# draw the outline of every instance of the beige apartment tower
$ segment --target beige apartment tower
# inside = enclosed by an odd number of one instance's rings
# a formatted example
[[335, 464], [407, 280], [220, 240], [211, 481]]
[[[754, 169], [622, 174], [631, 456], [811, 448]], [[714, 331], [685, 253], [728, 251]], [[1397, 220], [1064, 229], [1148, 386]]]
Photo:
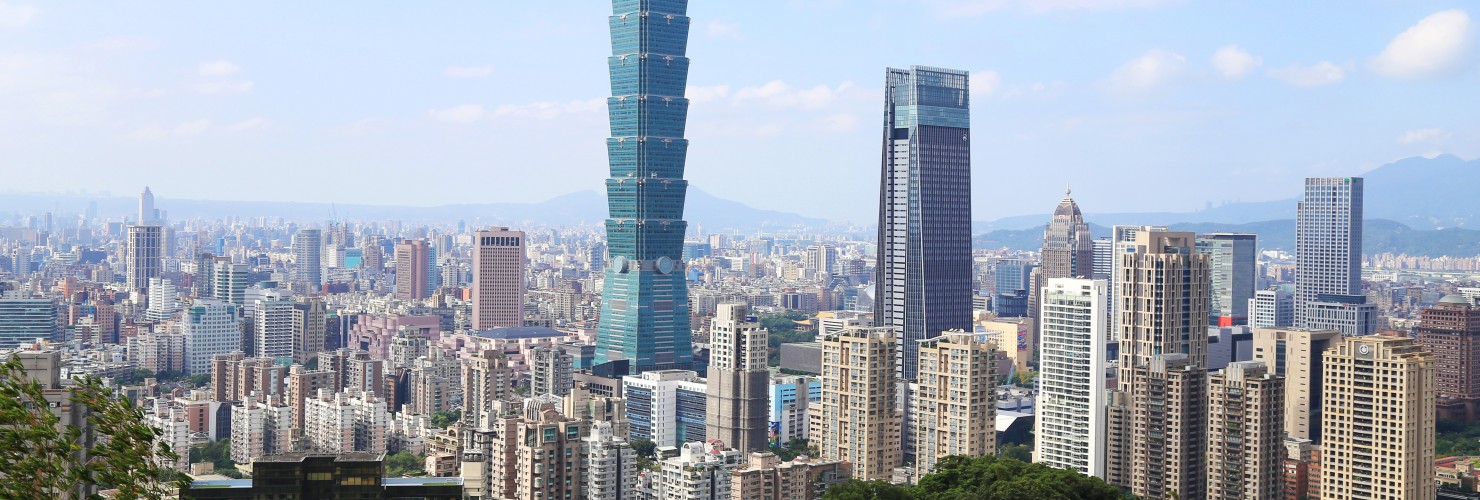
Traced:
[[1253, 334], [1253, 347], [1252, 360], [1264, 363], [1272, 372], [1285, 378], [1285, 402], [1283, 408], [1283, 426], [1286, 437], [1321, 442], [1320, 424], [1323, 388], [1322, 375], [1323, 353], [1339, 340], [1342, 334], [1337, 330], [1311, 330], [1295, 328], [1255, 328]]
[[894, 330], [887, 327], [854, 327], [822, 339], [821, 381], [821, 399], [811, 417], [810, 435], [817, 440], [824, 461], [845, 461], [853, 464], [855, 477], [863, 480], [888, 479], [902, 460], [901, 442], [902, 418], [897, 409], [895, 359], [896, 343]]
[[1436, 497], [1435, 475], [1436, 373], [1433, 356], [1412, 338], [1381, 335], [1345, 337], [1324, 355], [1323, 373], [1325, 398], [1322, 403], [1321, 498], [1379, 498], [1397, 500], [1428, 500]]
[[1232, 362], [1224, 369], [1210, 375], [1208, 385], [1208, 436], [1207, 499], [1214, 500], [1279, 499], [1283, 489], [1284, 447], [1282, 417], [1284, 379], [1272, 373], [1264, 363], [1255, 361]]
[[939, 459], [954, 455], [974, 457], [996, 454], [995, 346], [972, 333], [956, 330], [943, 332], [940, 336], [921, 343], [919, 350], [918, 391], [915, 395], [914, 409], [916, 469], [922, 474], [931, 472]]
[[1143, 227], [1116, 255], [1114, 300], [1119, 348], [1118, 389], [1111, 395], [1107, 413], [1107, 482], [1130, 489], [1136, 495], [1149, 498], [1165, 498], [1174, 493], [1180, 498], [1195, 499], [1206, 497], [1206, 390], [1207, 324], [1210, 272], [1208, 255], [1195, 253], [1195, 234], [1188, 232], [1169, 232]]
[[745, 304], [719, 304], [711, 329], [711, 359], [707, 382], [706, 411], [706, 440], [719, 440], [744, 454], [766, 451], [768, 447], [769, 421], [769, 374], [767, 367], [768, 331], [762, 328]]
[[522, 231], [512, 231], [505, 227], [497, 227], [490, 230], [474, 232], [473, 267], [471, 288], [472, 304], [472, 329], [477, 330], [523, 326], [525, 235]]

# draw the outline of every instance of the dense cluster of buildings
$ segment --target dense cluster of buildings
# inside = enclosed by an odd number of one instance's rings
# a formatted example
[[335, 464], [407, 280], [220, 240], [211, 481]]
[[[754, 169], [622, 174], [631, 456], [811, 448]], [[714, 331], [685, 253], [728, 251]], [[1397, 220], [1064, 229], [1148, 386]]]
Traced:
[[[613, 1], [608, 195], [610, 215], [601, 228], [530, 228], [336, 221], [307, 225], [264, 218], [172, 221], [145, 188], [136, 218], [104, 219], [89, 211], [72, 223], [36, 218], [0, 231], [0, 348], [20, 356], [50, 395], [62, 395], [73, 376], [103, 376], [138, 403], [161, 440], [177, 451], [227, 441], [232, 470], [181, 459], [167, 465], [197, 475], [196, 498], [310, 498], [347, 483], [365, 498], [809, 499], [850, 478], [912, 483], [948, 456], [991, 456], [1007, 446], [1028, 445], [1034, 461], [1095, 476], [1144, 498], [1435, 498], [1438, 483], [1474, 487], [1472, 462], [1434, 462], [1436, 421], [1480, 418], [1480, 288], [1403, 274], [1427, 266], [1398, 256], [1373, 257], [1398, 272], [1362, 276], [1362, 178], [1308, 178], [1298, 211], [1295, 253], [1261, 251], [1255, 234], [1184, 232], [1156, 226], [1119, 226], [1097, 239], [1068, 191], [1047, 223], [1040, 252], [972, 250], [968, 73], [921, 66], [887, 70], [879, 218], [873, 229], [710, 233], [683, 220], [688, 19], [685, 0]], [[817, 335], [776, 348], [762, 314], [802, 311], [790, 325]], [[418, 457], [424, 479], [386, 478], [385, 459], [400, 453]], [[776, 449], [806, 443], [807, 451], [782, 460]]]

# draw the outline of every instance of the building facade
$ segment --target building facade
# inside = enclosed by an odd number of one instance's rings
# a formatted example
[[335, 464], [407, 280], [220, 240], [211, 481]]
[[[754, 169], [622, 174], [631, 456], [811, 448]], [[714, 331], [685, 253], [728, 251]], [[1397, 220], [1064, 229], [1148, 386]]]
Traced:
[[1249, 302], [1254, 296], [1258, 261], [1257, 235], [1240, 233], [1212, 233], [1197, 238], [1197, 252], [1209, 255], [1211, 275], [1210, 282], [1211, 287], [1209, 325], [1222, 327], [1247, 325], [1249, 321]]
[[887, 479], [902, 460], [902, 422], [897, 403], [895, 366], [897, 341], [891, 327], [854, 328], [822, 340], [821, 399], [811, 417], [810, 435], [818, 443], [821, 459], [829, 461], [845, 461], [853, 464], [855, 477], [865, 480]]
[[1256, 328], [1254, 332], [1252, 361], [1265, 363], [1272, 373], [1285, 378], [1285, 401], [1283, 407], [1283, 426], [1286, 437], [1314, 441], [1319, 441], [1321, 437], [1320, 425], [1324, 391], [1322, 374], [1325, 352], [1337, 342], [1342, 335], [1337, 330], [1314, 330], [1290, 328]]
[[523, 326], [525, 235], [522, 231], [512, 231], [504, 226], [474, 233], [471, 286], [472, 306], [471, 322], [473, 330], [482, 330]]
[[1269, 289], [1256, 291], [1249, 303], [1250, 325], [1256, 328], [1286, 328], [1294, 325], [1294, 301], [1293, 296], [1281, 288], [1276, 287]]
[[1294, 298], [1294, 326], [1307, 327], [1308, 309], [1320, 294], [1360, 295], [1363, 222], [1363, 179], [1354, 177], [1306, 178], [1304, 198], [1297, 206], [1296, 287]]
[[427, 274], [431, 266], [430, 245], [426, 240], [401, 240], [394, 246], [395, 276], [395, 289], [394, 296], [398, 299], [406, 301], [413, 301], [425, 299], [429, 296], [429, 280]]
[[926, 473], [933, 470], [937, 461], [947, 456], [958, 455], [971, 457], [996, 455], [996, 417], [995, 344], [968, 332], [948, 331], [933, 339], [922, 343], [919, 350], [918, 392], [914, 394], [912, 412], [915, 429], [916, 470]]
[[767, 367], [768, 331], [760, 327], [757, 319], [745, 304], [720, 304], [717, 309], [711, 328], [709, 373], [707, 379], [706, 424], [706, 441], [719, 440], [745, 454], [768, 449], [768, 430], [767, 393], [769, 382], [769, 373]]
[[707, 437], [707, 385], [695, 372], [686, 370], [657, 370], [622, 378], [623, 392], [626, 399], [626, 408], [630, 440], [644, 439], [651, 440], [659, 446], [671, 446], [676, 447], [689, 442], [704, 442]]
[[686, 14], [687, 0], [613, 1], [613, 14], [609, 19], [613, 53], [608, 59], [613, 95], [607, 100], [612, 136], [607, 141], [610, 175], [606, 184], [610, 216], [605, 222], [610, 260], [605, 269], [597, 342], [596, 363], [628, 359], [634, 374], [652, 370], [693, 368], [685, 266], [681, 254], [687, 223], [682, 219], [687, 183], [683, 178], [688, 141], [683, 137], [689, 101], [685, 96], [689, 59], [685, 56], [690, 20]]
[[1436, 392], [1434, 358], [1412, 338], [1381, 335], [1359, 337], [1347, 337], [1325, 353], [1323, 371], [1325, 397], [1322, 404], [1321, 479], [1321, 498], [1383, 498], [1414, 500], [1436, 498], [1435, 458]]
[[237, 305], [219, 300], [205, 299], [197, 299], [185, 312], [180, 322], [180, 328], [186, 338], [186, 373], [190, 375], [211, 374], [211, 359], [218, 354], [225, 354], [240, 350], [242, 333]]
[[1208, 498], [1222, 500], [1277, 499], [1283, 491], [1284, 445], [1283, 428], [1284, 380], [1263, 363], [1256, 361], [1231, 362], [1225, 369], [1210, 374], [1208, 385], [1208, 456], [1207, 464]]
[[323, 244], [322, 231], [318, 229], [300, 229], [294, 236], [291, 244], [294, 257], [292, 280], [295, 285], [305, 292], [316, 292], [322, 289], [323, 282], [322, 275], [322, 250]]
[[1106, 435], [1106, 417], [1105, 410], [1108, 331], [1104, 312], [1108, 285], [1102, 280], [1061, 278], [1046, 281], [1040, 302], [1041, 334], [1038, 384], [1040, 388], [1034, 430], [1036, 441], [1034, 461], [1053, 467], [1073, 469], [1084, 475], [1105, 478]]

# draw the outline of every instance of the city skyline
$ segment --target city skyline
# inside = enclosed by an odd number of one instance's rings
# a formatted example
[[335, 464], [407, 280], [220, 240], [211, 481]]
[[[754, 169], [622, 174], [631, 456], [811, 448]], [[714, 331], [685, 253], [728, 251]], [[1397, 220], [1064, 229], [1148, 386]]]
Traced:
[[[935, 0], [904, 10], [877, 3], [783, 2], [784, 23], [770, 28], [753, 14], [721, 3], [698, 5], [693, 50], [715, 63], [695, 65], [692, 81], [695, 186], [763, 209], [780, 209], [833, 219], [866, 220], [868, 200], [823, 203], [810, 193], [821, 183], [844, 192], [868, 191], [877, 71], [884, 66], [918, 62], [971, 69], [976, 78], [977, 170], [974, 192], [1005, 182], [1023, 187], [974, 206], [976, 220], [1043, 212], [1065, 182], [1081, 185], [1076, 197], [1094, 213], [1198, 208], [1211, 201], [1284, 199], [1295, 195], [1294, 181], [1307, 176], [1356, 176], [1392, 159], [1442, 151], [1480, 157], [1480, 128], [1463, 110], [1480, 97], [1465, 91], [1478, 79], [1471, 14], [1441, 1], [1370, 6], [1306, 38], [1307, 25], [1327, 18], [1334, 4], [1267, 5], [1260, 9], [1178, 2], [976, 2]], [[336, 43], [288, 43], [302, 53], [282, 54], [256, 45], [242, 20], [271, 15], [271, 7], [239, 6], [225, 16], [180, 3], [178, 14], [205, 21], [181, 27], [119, 5], [80, 9], [8, 1], [0, 12], [0, 38], [14, 42], [0, 57], [11, 76], [1, 83], [0, 109], [14, 110], [0, 124], [16, 166], [34, 171], [10, 189], [49, 192], [63, 181], [85, 192], [133, 193], [145, 183], [164, 194], [208, 193], [242, 200], [365, 203], [386, 198], [380, 180], [415, 167], [431, 174], [399, 182], [413, 206], [495, 201], [530, 202], [597, 187], [601, 148], [565, 138], [602, 135], [603, 67], [589, 62], [531, 74], [548, 60], [587, 61], [604, 37], [599, 15], [563, 15], [538, 5], [516, 5], [500, 15], [467, 4], [421, 9], [296, 6], [305, 15], [280, 19], [284, 40], [302, 42], [325, 33], [346, 38]], [[1115, 172], [1160, 176], [1176, 195], [1154, 203], [1117, 197]], [[403, 20], [446, 26], [418, 43], [438, 43], [437, 57], [411, 59]], [[891, 25], [940, 35], [941, 40], [877, 45], [885, 14], [902, 18]], [[257, 171], [228, 194], [211, 188], [209, 172]], [[840, 54], [836, 64], [818, 65], [779, 46], [803, 46]], [[1080, 33], [1115, 29], [1136, 22], [1143, 34], [1086, 41]], [[1359, 107], [1395, 116], [1381, 124], [1355, 124], [1346, 117]], [[825, 16], [849, 27], [812, 32], [785, 28]], [[521, 186], [492, 201], [475, 185], [512, 181]], [[531, 164], [572, 183], [540, 182], [520, 166]], [[494, 50], [530, 41], [546, 43], [540, 54]], [[61, 148], [51, 136], [93, 142], [93, 148]], [[306, 187], [326, 181], [344, 186], [332, 196]], [[1188, 29], [1208, 17], [1226, 20], [1216, 29]], [[266, 183], [281, 174], [304, 180], [289, 187]], [[1208, 181], [1230, 189], [1214, 193], [1198, 188]], [[585, 2], [577, 9], [606, 10], [599, 2]], [[364, 175], [340, 175], [348, 164]], [[366, 39], [360, 32], [397, 35]], [[1040, 176], [1043, 165], [1062, 175]]]

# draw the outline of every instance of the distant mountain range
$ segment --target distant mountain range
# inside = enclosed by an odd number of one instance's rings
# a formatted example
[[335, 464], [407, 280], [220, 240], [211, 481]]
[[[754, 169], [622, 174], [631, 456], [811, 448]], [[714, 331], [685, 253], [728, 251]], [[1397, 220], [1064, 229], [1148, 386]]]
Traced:
[[[1369, 254], [1389, 252], [1421, 256], [1480, 256], [1480, 230], [1457, 228], [1438, 230], [1415, 230], [1399, 222], [1383, 219], [1366, 219], [1363, 226], [1363, 252]], [[1216, 232], [1254, 233], [1258, 235], [1259, 248], [1293, 251], [1295, 247], [1295, 219], [1283, 219], [1239, 224], [1209, 223], [1186, 223], [1170, 224], [1169, 229], [1177, 231], [1189, 231], [1201, 234]], [[974, 237], [974, 245], [979, 248], [1008, 248], [1013, 250], [1036, 251], [1041, 249], [1043, 241], [1043, 227], [1017, 230], [996, 230]], [[1110, 231], [1108, 227], [1091, 224], [1091, 233], [1098, 237], [1109, 236]]]
[[[502, 203], [446, 205], [433, 207], [315, 203], [224, 201], [179, 199], [156, 196], [156, 206], [167, 212], [170, 219], [175, 221], [197, 218], [218, 219], [226, 217], [276, 217], [304, 222], [328, 220], [332, 217], [348, 221], [372, 221], [397, 220], [411, 222], [445, 222], [461, 220], [480, 225], [498, 224], [518, 227], [594, 225], [602, 224], [608, 213], [605, 194], [587, 190], [562, 195], [539, 203]], [[719, 198], [691, 186], [687, 195], [685, 217], [692, 229], [701, 225], [709, 233], [729, 229], [748, 231], [763, 229], [793, 228], [821, 230], [829, 224], [826, 220], [789, 213], [754, 208], [739, 202]], [[7, 193], [0, 196], [0, 212], [34, 213], [48, 208], [65, 213], [82, 213], [89, 202], [97, 202], [99, 216], [116, 220], [120, 214], [136, 214], [138, 199], [133, 197]]]
[[[1419, 230], [1446, 228], [1480, 228], [1480, 164], [1480, 158], [1467, 161], [1453, 155], [1440, 155], [1433, 158], [1413, 157], [1387, 164], [1361, 175], [1364, 179], [1364, 217], [1371, 219], [1388, 219]], [[1123, 224], [1171, 225], [1194, 222], [1226, 224], [1244, 224], [1294, 218], [1298, 197], [1278, 201], [1232, 203], [1201, 211], [1181, 213], [1162, 212], [1150, 213], [1098, 213], [1088, 209], [1085, 216], [1088, 221], [1107, 226]], [[1044, 226], [1052, 215], [1046, 212], [1041, 214], [1009, 217], [991, 221], [978, 221], [973, 224], [973, 232], [978, 234], [1001, 230], [1018, 230]]]

